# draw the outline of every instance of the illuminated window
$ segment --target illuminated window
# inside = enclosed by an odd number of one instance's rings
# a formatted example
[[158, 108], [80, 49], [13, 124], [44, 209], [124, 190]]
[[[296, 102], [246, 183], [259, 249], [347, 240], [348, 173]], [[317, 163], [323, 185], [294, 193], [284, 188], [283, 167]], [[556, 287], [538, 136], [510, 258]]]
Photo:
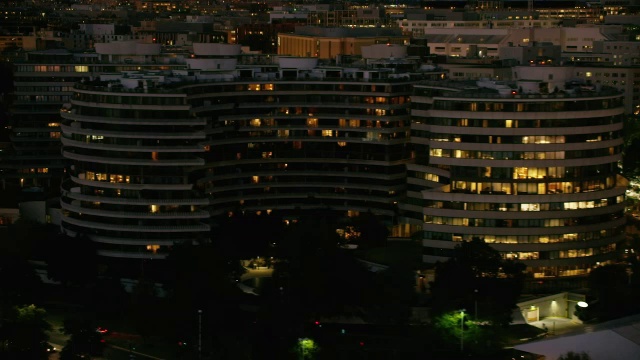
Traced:
[[60, 123], [48, 123], [48, 127], [59, 127], [60, 125]]
[[274, 89], [274, 84], [264, 84], [263, 87], [264, 90], [273, 91]]
[[535, 203], [531, 204], [521, 204], [521, 211], [540, 211], [540, 205]]
[[249, 84], [247, 87], [249, 91], [259, 91], [261, 89], [261, 85], [259, 84]]
[[159, 210], [159, 206], [157, 205], [150, 205], [150, 212], [153, 213], [157, 213]]
[[322, 136], [325, 137], [332, 137], [333, 135], [333, 131], [331, 130], [322, 130]]
[[89, 67], [85, 65], [76, 65], [75, 68], [75, 72], [89, 72]]
[[261, 120], [257, 118], [255, 119], [250, 120], [250, 125], [256, 127], [260, 127], [261, 125]]
[[148, 245], [147, 244], [146, 249], [154, 254], [156, 254], [160, 247], [159, 245]]
[[434, 148], [430, 149], [430, 156], [438, 157], [442, 157], [443, 152], [442, 149], [432, 149]]
[[313, 127], [317, 127], [318, 125], [318, 119], [316, 118], [308, 118], [307, 121], [307, 126]]

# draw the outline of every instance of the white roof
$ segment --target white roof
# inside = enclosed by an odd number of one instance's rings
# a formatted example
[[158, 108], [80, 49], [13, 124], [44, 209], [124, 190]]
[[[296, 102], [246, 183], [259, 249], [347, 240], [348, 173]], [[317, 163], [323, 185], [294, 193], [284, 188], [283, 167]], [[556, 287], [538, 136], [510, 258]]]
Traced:
[[588, 326], [576, 333], [572, 333], [562, 336], [515, 346], [515, 349], [532, 353], [543, 355], [548, 359], [556, 359], [561, 355], [570, 351], [577, 352], [586, 352], [592, 360], [640, 360], [640, 314], [599, 324]]

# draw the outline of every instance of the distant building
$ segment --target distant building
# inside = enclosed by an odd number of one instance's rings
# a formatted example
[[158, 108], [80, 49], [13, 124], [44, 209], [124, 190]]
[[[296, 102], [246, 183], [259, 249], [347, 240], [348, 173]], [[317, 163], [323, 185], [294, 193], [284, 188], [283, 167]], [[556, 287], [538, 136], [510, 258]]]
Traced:
[[361, 55], [361, 47], [377, 44], [392, 44], [409, 45], [409, 36], [403, 35], [398, 29], [382, 28], [352, 28], [342, 27], [328, 28], [307, 26], [305, 27], [296, 27], [294, 34], [286, 34], [282, 33], [278, 34], [278, 54], [285, 55], [308, 57], [315, 57], [321, 59], [333, 59], [339, 55]]

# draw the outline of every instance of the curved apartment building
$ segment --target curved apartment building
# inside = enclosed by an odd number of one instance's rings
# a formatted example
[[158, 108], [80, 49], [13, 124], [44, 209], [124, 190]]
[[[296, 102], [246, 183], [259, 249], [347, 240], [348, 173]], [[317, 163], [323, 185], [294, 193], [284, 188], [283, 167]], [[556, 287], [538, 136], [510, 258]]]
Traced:
[[260, 211], [328, 208], [343, 213], [372, 211], [389, 219], [394, 216], [396, 205], [403, 197], [405, 186], [405, 164], [409, 159], [410, 97], [414, 80], [387, 78], [391, 71], [373, 70], [346, 72], [342, 69], [315, 67], [315, 59], [281, 59], [281, 66], [265, 73], [250, 69], [240, 70], [240, 77], [230, 82], [202, 82], [186, 85], [182, 89], [187, 95], [194, 114], [208, 119], [205, 160], [205, 164], [196, 170], [197, 186], [209, 198], [213, 216], [237, 210]]
[[623, 95], [614, 89], [574, 85], [564, 86], [568, 68], [540, 68], [516, 67], [514, 76], [519, 79], [518, 87], [513, 89], [493, 83], [427, 83], [416, 86], [412, 100], [413, 106], [412, 141], [416, 150], [416, 162], [408, 167], [408, 199], [402, 206], [405, 221], [423, 242], [423, 259], [427, 264], [446, 259], [458, 242], [481, 237], [506, 257], [521, 260], [535, 277], [581, 275], [597, 264], [616, 259], [618, 244], [623, 240], [625, 179], [618, 175], [618, 163], [621, 159], [623, 118]]
[[204, 164], [202, 142], [205, 138], [206, 119], [196, 117], [191, 113], [185, 93], [146, 88], [151, 80], [123, 79], [118, 87], [102, 82], [75, 85], [71, 109], [62, 111], [63, 155], [72, 162], [69, 177], [62, 185], [61, 206], [63, 211], [62, 228], [70, 235], [84, 234], [99, 245], [99, 255], [126, 258], [165, 258], [168, 247], [177, 242], [207, 238], [209, 230], [206, 198], [195, 190], [189, 169]]
[[[165, 257], [172, 243], [206, 237], [217, 216], [233, 216], [235, 212], [284, 213], [308, 209], [328, 209], [344, 216], [371, 211], [391, 222], [397, 215], [397, 205], [404, 197], [406, 185], [406, 165], [410, 160], [410, 97], [416, 81], [440, 75], [434, 71], [419, 71], [414, 63], [397, 60], [390, 65], [374, 59], [363, 65], [350, 67], [319, 66], [315, 58], [279, 57], [274, 64], [265, 56], [251, 61], [259, 65], [238, 64], [239, 47], [219, 44], [200, 44], [193, 47], [197, 54], [186, 62], [191, 70], [166, 73], [101, 76], [101, 81], [76, 85], [70, 111], [63, 111], [63, 155], [75, 164], [63, 189], [63, 228], [68, 232], [86, 234], [99, 244], [101, 255], [119, 257]], [[390, 51], [394, 47], [384, 45], [379, 51]]]

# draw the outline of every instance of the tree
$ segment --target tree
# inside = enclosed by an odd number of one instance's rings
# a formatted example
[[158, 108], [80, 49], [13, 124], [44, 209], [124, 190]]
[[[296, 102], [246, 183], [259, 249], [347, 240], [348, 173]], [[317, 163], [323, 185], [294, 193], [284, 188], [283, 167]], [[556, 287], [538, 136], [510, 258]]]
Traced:
[[360, 247], [377, 247], [384, 246], [387, 242], [389, 232], [388, 228], [384, 225], [376, 215], [371, 212], [368, 212], [363, 214], [352, 220], [356, 229], [360, 234], [359, 239], [357, 240]]
[[[232, 216], [224, 218], [220, 221], [220, 226], [216, 230], [212, 236], [216, 248], [223, 254], [225, 258], [236, 260], [243, 259], [252, 258], [263, 255], [267, 255], [272, 244], [280, 240], [283, 230], [282, 219], [277, 215], [264, 213], [260, 215], [253, 213], [244, 213], [241, 211], [235, 211]], [[242, 238], [242, 242], [237, 240]]]
[[398, 325], [407, 324], [412, 312], [411, 307], [415, 298], [415, 273], [410, 268], [397, 266], [392, 266], [385, 270], [372, 274], [373, 282], [368, 292], [371, 294], [366, 303], [370, 321], [382, 324], [391, 324]]
[[98, 267], [99, 261], [95, 244], [85, 235], [80, 234], [76, 237], [72, 237], [65, 234], [57, 234], [51, 240], [48, 248], [46, 260], [48, 267], [48, 274], [49, 278], [60, 282], [65, 286], [73, 286], [84, 287], [96, 281], [98, 273]]
[[243, 294], [238, 288], [232, 271], [236, 269], [234, 262], [224, 258], [215, 244], [194, 245], [189, 243], [175, 246], [167, 259], [169, 272], [173, 275], [167, 282], [168, 297], [166, 299], [166, 309], [163, 313], [170, 319], [170, 328], [174, 330], [174, 339], [187, 340], [192, 344], [196, 344], [201, 334], [203, 351], [214, 354], [217, 359], [244, 358], [239, 355], [251, 347], [246, 337], [247, 326], [239, 307], [239, 300]]
[[299, 359], [315, 359], [316, 355], [320, 350], [317, 344], [312, 339], [306, 338], [299, 339], [296, 347], [296, 351], [299, 355]]
[[525, 266], [521, 263], [502, 260], [500, 254], [481, 239], [475, 238], [468, 242], [462, 242], [454, 248], [453, 255], [449, 260], [436, 264], [435, 281], [431, 284], [432, 296], [432, 311], [437, 315], [460, 309], [478, 309], [478, 318], [499, 325], [506, 325], [510, 323], [512, 310], [515, 306], [523, 285]]
[[96, 323], [91, 317], [85, 316], [77, 316], [71, 316], [66, 318], [64, 324], [64, 333], [71, 336], [62, 350], [60, 356], [62, 360], [72, 360], [95, 356], [101, 356], [106, 346], [101, 334], [96, 331], [97, 327]]
[[629, 284], [629, 277], [627, 265], [621, 264], [610, 264], [594, 268], [588, 275], [589, 293], [589, 297], [595, 300], [589, 301], [588, 308], [578, 308], [576, 312], [577, 316], [584, 321], [591, 320], [595, 318], [601, 321], [607, 320], [631, 314], [637, 312], [640, 308], [638, 304], [640, 297], [637, 287]]
[[45, 321], [46, 314], [45, 310], [34, 305], [26, 305], [24, 306], [14, 306], [0, 324], [0, 343], [4, 344], [4, 348], [0, 348], [0, 357], [8, 359], [44, 359], [48, 357], [44, 350], [48, 339], [47, 331], [50, 330], [50, 324]]
[[18, 257], [6, 256], [0, 255], [0, 315], [15, 306], [21, 306], [25, 304], [36, 304], [42, 299], [43, 285], [41, 280], [27, 260]]

